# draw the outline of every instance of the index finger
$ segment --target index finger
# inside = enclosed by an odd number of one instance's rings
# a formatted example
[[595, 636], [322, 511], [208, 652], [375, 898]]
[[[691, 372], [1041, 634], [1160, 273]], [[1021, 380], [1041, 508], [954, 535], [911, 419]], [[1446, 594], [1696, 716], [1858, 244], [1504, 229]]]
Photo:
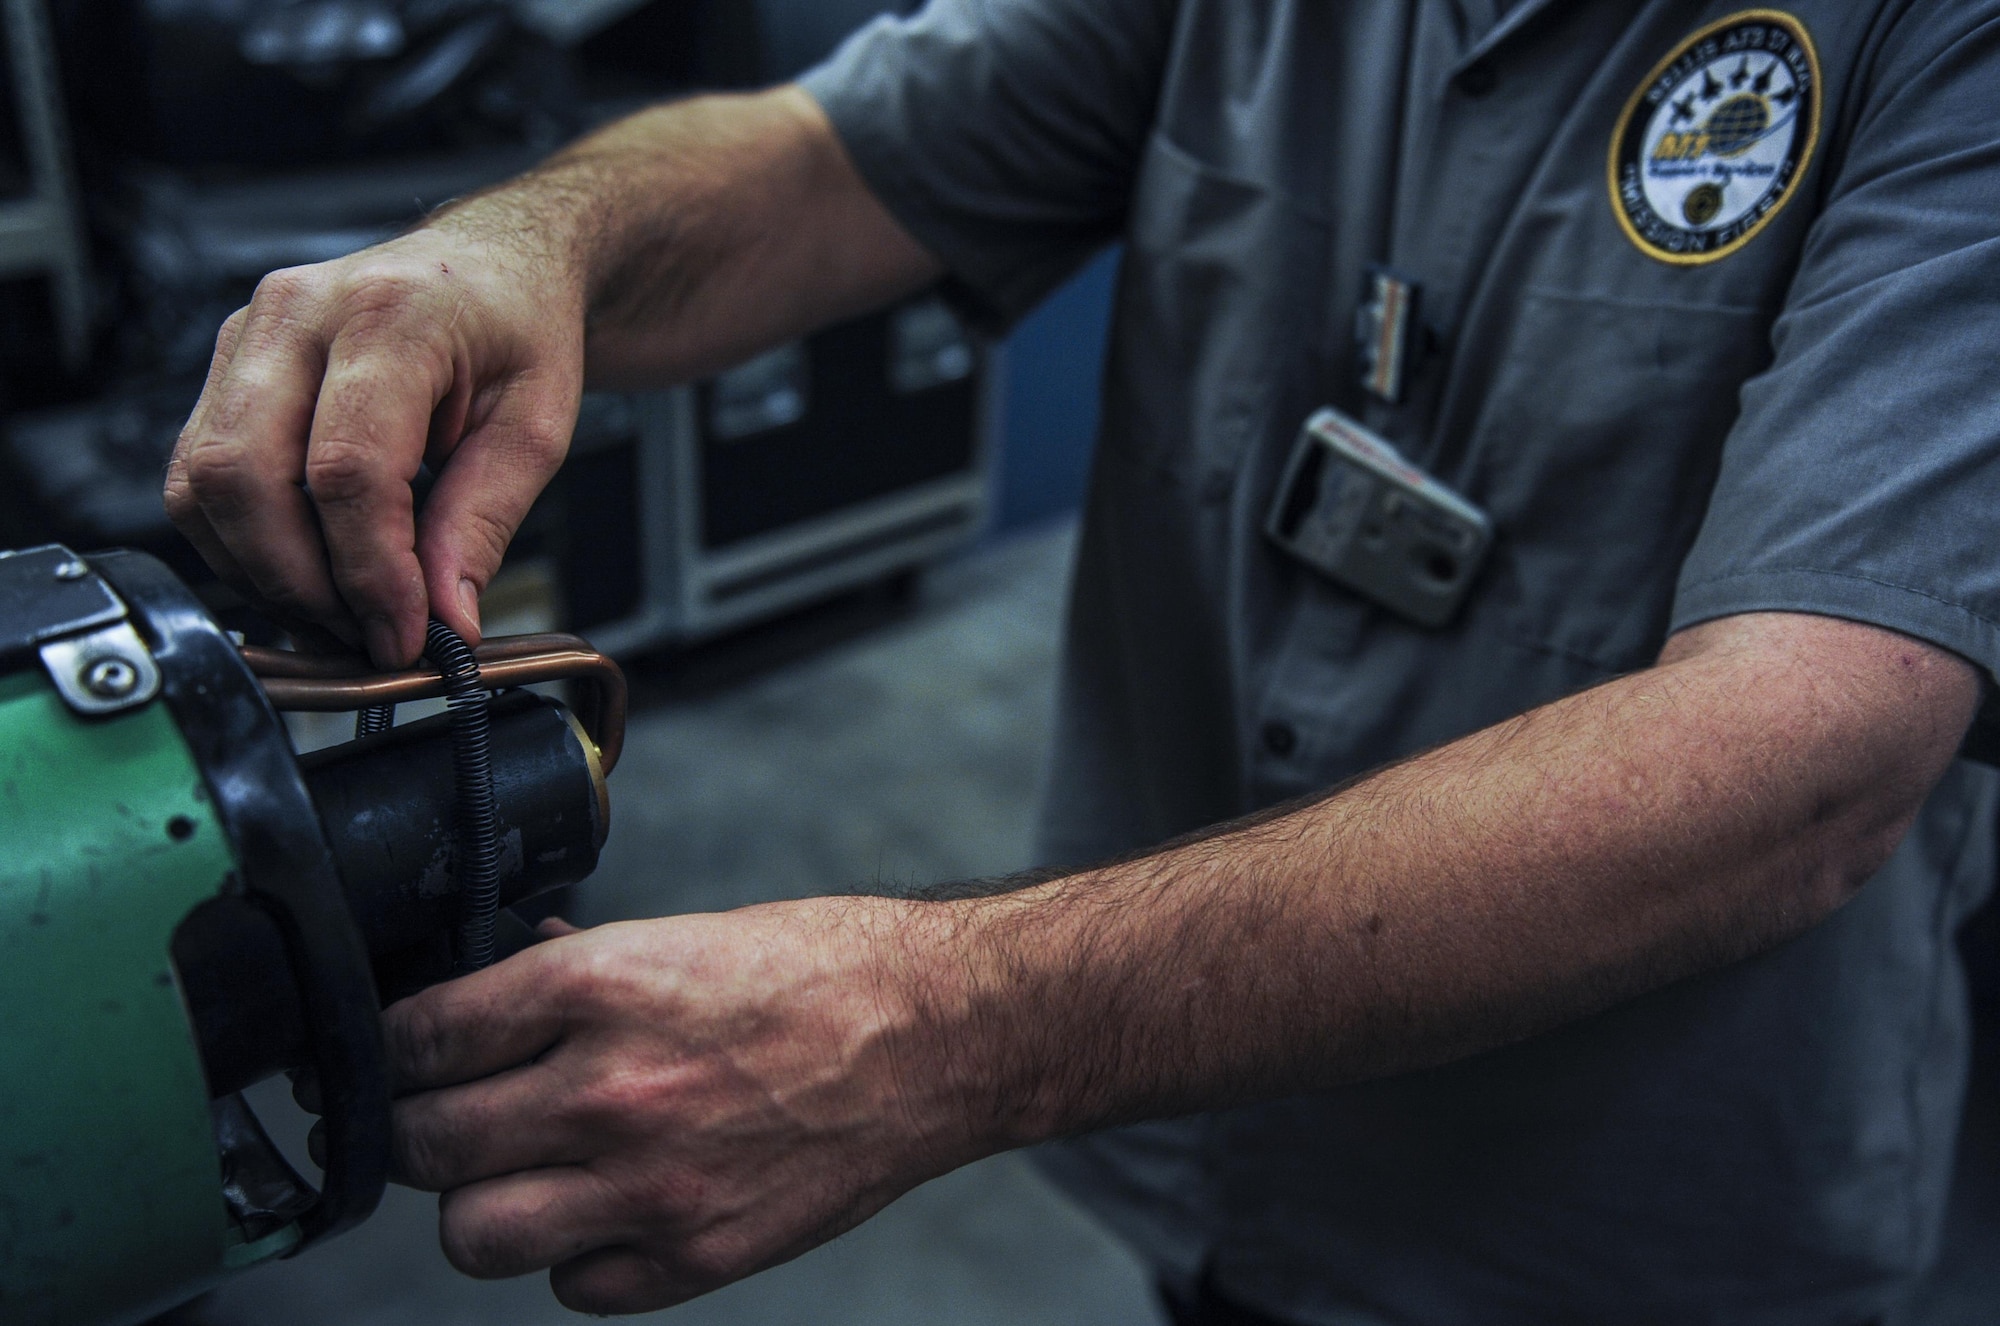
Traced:
[[221, 325], [202, 391], [172, 450], [163, 485], [162, 500], [169, 518], [220, 578], [245, 595], [255, 592], [245, 574], [210, 527], [189, 480], [187, 458], [192, 439], [207, 432], [207, 419], [234, 357], [248, 309], [239, 309]]
[[368, 650], [380, 666], [402, 666], [422, 650], [429, 601], [417, 552], [413, 481], [421, 465], [435, 408], [450, 386], [451, 366], [434, 364], [435, 351], [392, 334], [344, 329], [334, 342], [312, 422], [306, 460], [307, 485], [323, 534], [331, 573], [341, 595], [361, 623]]
[[266, 279], [236, 335], [231, 357], [210, 382], [183, 438], [178, 479], [186, 494], [177, 498], [184, 530], [199, 519], [198, 542], [213, 542], [202, 551], [234, 565], [256, 594], [291, 615], [349, 632], [352, 621], [327, 571], [316, 518], [302, 488], [306, 443], [323, 367], [322, 351], [307, 327], [288, 313], [287, 300], [296, 300], [280, 273]]
[[433, 987], [391, 1005], [381, 1016], [391, 1088], [399, 1096], [470, 1082], [529, 1061], [551, 1048], [561, 1038], [564, 1016], [557, 983], [550, 979], [543, 947], [532, 948], [494, 966]]

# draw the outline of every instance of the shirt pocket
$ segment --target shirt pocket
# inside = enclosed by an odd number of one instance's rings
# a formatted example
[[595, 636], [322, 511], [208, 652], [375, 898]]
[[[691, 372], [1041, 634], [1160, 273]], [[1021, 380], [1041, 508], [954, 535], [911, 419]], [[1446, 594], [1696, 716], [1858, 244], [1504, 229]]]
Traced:
[[1134, 194], [1117, 300], [1118, 330], [1107, 363], [1105, 448], [1174, 485], [1216, 491], [1235, 476], [1246, 448], [1283, 418], [1289, 431], [1310, 408], [1319, 349], [1324, 339], [1328, 230], [1326, 220], [1274, 185], [1194, 156], [1157, 132], [1149, 143]]
[[1755, 307], [1624, 299], [1532, 288], [1524, 292], [1506, 333], [1458, 471], [1464, 484], [1490, 511], [1497, 536], [1483, 591], [1475, 595], [1474, 616], [1506, 637], [1616, 673], [1649, 666], [1663, 643], [1679, 570], [1706, 513], [1723, 445], [1739, 413], [1740, 386], [1769, 362], [1771, 312]]

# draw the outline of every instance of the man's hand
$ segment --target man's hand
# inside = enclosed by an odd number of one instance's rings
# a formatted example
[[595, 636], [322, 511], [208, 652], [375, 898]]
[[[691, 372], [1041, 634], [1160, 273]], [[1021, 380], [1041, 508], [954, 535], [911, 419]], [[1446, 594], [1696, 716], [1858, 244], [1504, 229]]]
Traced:
[[[410, 663], [421, 649], [427, 614], [477, 640], [478, 599], [520, 522], [566, 453], [588, 360], [593, 381], [656, 386], [714, 371], [832, 320], [876, 306], [933, 281], [942, 269], [867, 190], [819, 106], [795, 86], [749, 96], [709, 97], [643, 112], [587, 138], [520, 179], [449, 208], [409, 235], [344, 260], [272, 274], [222, 329], [205, 389], [174, 453], [165, 490], [169, 515], [221, 576], [298, 624], [325, 628], [388, 667]], [[410, 482], [425, 461], [438, 478], [420, 518], [413, 510]]]
[[834, 899], [747, 909], [737, 913], [612, 925], [551, 940], [492, 968], [399, 1002], [384, 1015], [392, 1073], [406, 1094], [395, 1106], [395, 1178], [442, 1193], [440, 1238], [452, 1264], [475, 1277], [505, 1277], [550, 1267], [556, 1297], [577, 1311], [628, 1312], [668, 1306], [800, 1253], [862, 1220], [914, 1184], [976, 1157], [955, 1115], [910, 1092], [936, 1075], [911, 1069], [930, 1056], [919, 1011], [903, 990], [879, 980], [903, 903], [877, 899]]
[[[479, 638], [478, 600], [523, 516], [563, 460], [573, 426], [583, 379], [583, 292], [577, 275], [554, 261], [523, 262], [520, 250], [444, 228], [420, 231], [341, 261], [272, 273], [260, 283], [254, 300], [224, 324], [202, 396], [176, 447], [166, 481], [166, 504], [174, 523], [225, 580], [294, 621], [326, 628], [386, 666], [406, 665], [421, 651], [425, 618], [433, 613], [470, 640]], [[414, 510], [411, 483], [426, 462], [438, 477], [420, 522]]]

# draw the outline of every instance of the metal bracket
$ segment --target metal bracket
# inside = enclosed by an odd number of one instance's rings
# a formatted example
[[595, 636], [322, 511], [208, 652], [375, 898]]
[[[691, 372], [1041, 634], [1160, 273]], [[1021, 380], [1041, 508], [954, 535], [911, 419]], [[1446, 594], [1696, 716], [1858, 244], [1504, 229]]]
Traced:
[[0, 658], [24, 653], [46, 641], [118, 622], [127, 616], [125, 606], [87, 562], [65, 547], [53, 544], [15, 552], [0, 553]]
[[84, 635], [48, 642], [40, 647], [41, 660], [66, 704], [77, 713], [95, 717], [120, 712], [148, 703], [160, 690], [161, 674], [146, 646], [129, 622], [120, 622]]

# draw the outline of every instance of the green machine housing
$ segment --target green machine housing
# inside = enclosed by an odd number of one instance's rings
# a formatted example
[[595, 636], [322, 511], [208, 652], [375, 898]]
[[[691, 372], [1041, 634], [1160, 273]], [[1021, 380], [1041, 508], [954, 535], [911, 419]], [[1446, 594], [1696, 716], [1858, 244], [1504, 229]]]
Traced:
[[[302, 758], [236, 643], [164, 565], [139, 553], [78, 556], [59, 546], [0, 554], [0, 1186], [0, 1321], [12, 1326], [100, 1326], [144, 1320], [265, 1259], [293, 1254], [364, 1220], [379, 1200], [387, 1173], [389, 1112], [378, 1022], [381, 1002], [448, 975], [458, 903], [453, 881], [453, 765], [444, 719], [414, 723]], [[518, 690], [493, 701], [491, 743], [502, 840], [502, 903], [580, 879], [595, 867], [609, 805], [596, 744], [558, 703]], [[324, 1103], [325, 1169], [316, 1187], [284, 1160], [239, 1092], [265, 1076], [303, 1066], [316, 1070]]]

